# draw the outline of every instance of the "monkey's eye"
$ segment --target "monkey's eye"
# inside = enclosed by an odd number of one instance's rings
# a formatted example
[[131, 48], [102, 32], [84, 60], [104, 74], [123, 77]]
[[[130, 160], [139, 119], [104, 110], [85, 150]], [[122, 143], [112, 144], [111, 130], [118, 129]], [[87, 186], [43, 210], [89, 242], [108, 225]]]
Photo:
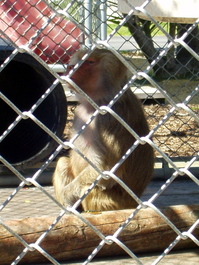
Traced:
[[85, 63], [91, 65], [95, 64], [97, 62], [94, 60], [89, 60], [91, 59], [87, 60], [86, 59]]

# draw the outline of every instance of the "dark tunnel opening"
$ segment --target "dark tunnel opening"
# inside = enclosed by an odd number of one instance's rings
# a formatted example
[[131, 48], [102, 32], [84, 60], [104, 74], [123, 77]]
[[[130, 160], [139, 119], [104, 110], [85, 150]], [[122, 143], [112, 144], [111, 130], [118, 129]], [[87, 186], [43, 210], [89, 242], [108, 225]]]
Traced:
[[[52, 84], [55, 79], [53, 75], [51, 74], [38, 62], [34, 58], [27, 54], [18, 54], [0, 73], [0, 91], [13, 103], [22, 111], [29, 111], [30, 109]], [[0, 143], [0, 155], [10, 163], [25, 168], [38, 162], [47, 157], [55, 148], [58, 144], [42, 129], [30, 119], [22, 119]], [[58, 136], [61, 137], [65, 128], [67, 107], [65, 94], [61, 84], [58, 84], [56, 87], [40, 105], [33, 114], [47, 127]], [[0, 100], [0, 119], [1, 123], [0, 130], [0, 136], [7, 130], [10, 125], [14, 122], [18, 115], [10, 106], [1, 99]], [[0, 63], [2, 64], [9, 54], [4, 51], [0, 52]]]

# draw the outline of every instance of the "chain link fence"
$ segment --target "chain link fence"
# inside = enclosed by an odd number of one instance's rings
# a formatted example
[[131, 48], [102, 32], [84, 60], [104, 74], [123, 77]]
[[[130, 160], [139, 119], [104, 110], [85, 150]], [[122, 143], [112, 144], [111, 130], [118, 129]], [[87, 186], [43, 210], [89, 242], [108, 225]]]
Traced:
[[[173, 248], [199, 247], [198, 168], [199, 99], [198, 88], [199, 50], [198, 11], [199, 3], [192, 1], [183, 4], [178, 1], [169, 1], [162, 6], [156, 1], [88, 1], [51, 0], [47, 1], [25, 0], [3, 0], [0, 4], [0, 104], [1, 108], [0, 157], [0, 178], [2, 187], [0, 198], [0, 228], [1, 264], [21, 264], [47, 262], [54, 264], [72, 259], [84, 259], [83, 264], [87, 264], [97, 256], [126, 255], [133, 259], [131, 264], [146, 264], [139, 257], [139, 253], [155, 251], [162, 252], [151, 264], [159, 264]], [[64, 208], [55, 198], [52, 186], [44, 186], [50, 182], [56, 159], [72, 146], [68, 138], [76, 102], [75, 95], [67, 89], [68, 78], [66, 71], [69, 57], [81, 47], [86, 47], [89, 54], [97, 48], [107, 48], [131, 70], [130, 89], [141, 99], [150, 129], [150, 134], [143, 139], [152, 146], [156, 155], [154, 178], [160, 180], [150, 185], [143, 197], [139, 198], [113, 174], [109, 172], [110, 177], [117, 180], [138, 203], [137, 209], [98, 213], [79, 213], [76, 206]], [[174, 188], [174, 203], [185, 206], [168, 206], [167, 201], [170, 187]], [[86, 96], [87, 99], [97, 110], [101, 109]], [[105, 108], [111, 113], [111, 104]], [[188, 190], [192, 192], [185, 201]], [[122, 117], [118, 117], [118, 122], [123, 123]], [[180, 191], [182, 195], [177, 203]]]

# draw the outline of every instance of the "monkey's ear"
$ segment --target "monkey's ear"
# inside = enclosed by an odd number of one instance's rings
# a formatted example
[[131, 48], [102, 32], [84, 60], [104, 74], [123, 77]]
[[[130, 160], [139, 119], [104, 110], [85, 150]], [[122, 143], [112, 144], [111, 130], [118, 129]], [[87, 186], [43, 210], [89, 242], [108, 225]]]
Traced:
[[74, 65], [73, 64], [69, 64], [68, 66], [67, 64], [67, 71], [69, 71], [73, 69], [74, 67]]

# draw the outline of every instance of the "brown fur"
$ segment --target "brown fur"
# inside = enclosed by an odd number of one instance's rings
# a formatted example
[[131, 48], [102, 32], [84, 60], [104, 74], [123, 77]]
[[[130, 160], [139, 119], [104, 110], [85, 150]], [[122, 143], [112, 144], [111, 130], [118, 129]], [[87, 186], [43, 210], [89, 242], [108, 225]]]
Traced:
[[[80, 136], [74, 142], [75, 146], [96, 166], [102, 171], [109, 171], [116, 164], [135, 141], [134, 137], [113, 117], [108, 113], [104, 115], [98, 115]], [[96, 49], [91, 55], [70, 78], [100, 106], [108, 104], [127, 82], [128, 70], [109, 50], [104, 50]], [[69, 157], [61, 157], [57, 164], [53, 179], [56, 195], [59, 202], [67, 206], [71, 205], [79, 199], [96, 179], [99, 173], [72, 149]], [[147, 144], [141, 145], [141, 143], [114, 173], [127, 184], [129, 188], [135, 192], [137, 196], [141, 195], [151, 178], [154, 160], [152, 148]], [[83, 210], [97, 211], [110, 210], [116, 210], [135, 207], [136, 203], [120, 185], [110, 178], [109, 180], [101, 180], [97, 185], [82, 202]], [[130, 127], [134, 129], [139, 136], [146, 136], [149, 132], [148, 127], [140, 102], [132, 92], [129, 90], [111, 107], [119, 116], [125, 120]], [[95, 110], [85, 99], [80, 97], [80, 104], [76, 110], [72, 134], [74, 135], [79, 131]], [[86, 52], [81, 50], [74, 55], [71, 60], [71, 64], [75, 65]]]

